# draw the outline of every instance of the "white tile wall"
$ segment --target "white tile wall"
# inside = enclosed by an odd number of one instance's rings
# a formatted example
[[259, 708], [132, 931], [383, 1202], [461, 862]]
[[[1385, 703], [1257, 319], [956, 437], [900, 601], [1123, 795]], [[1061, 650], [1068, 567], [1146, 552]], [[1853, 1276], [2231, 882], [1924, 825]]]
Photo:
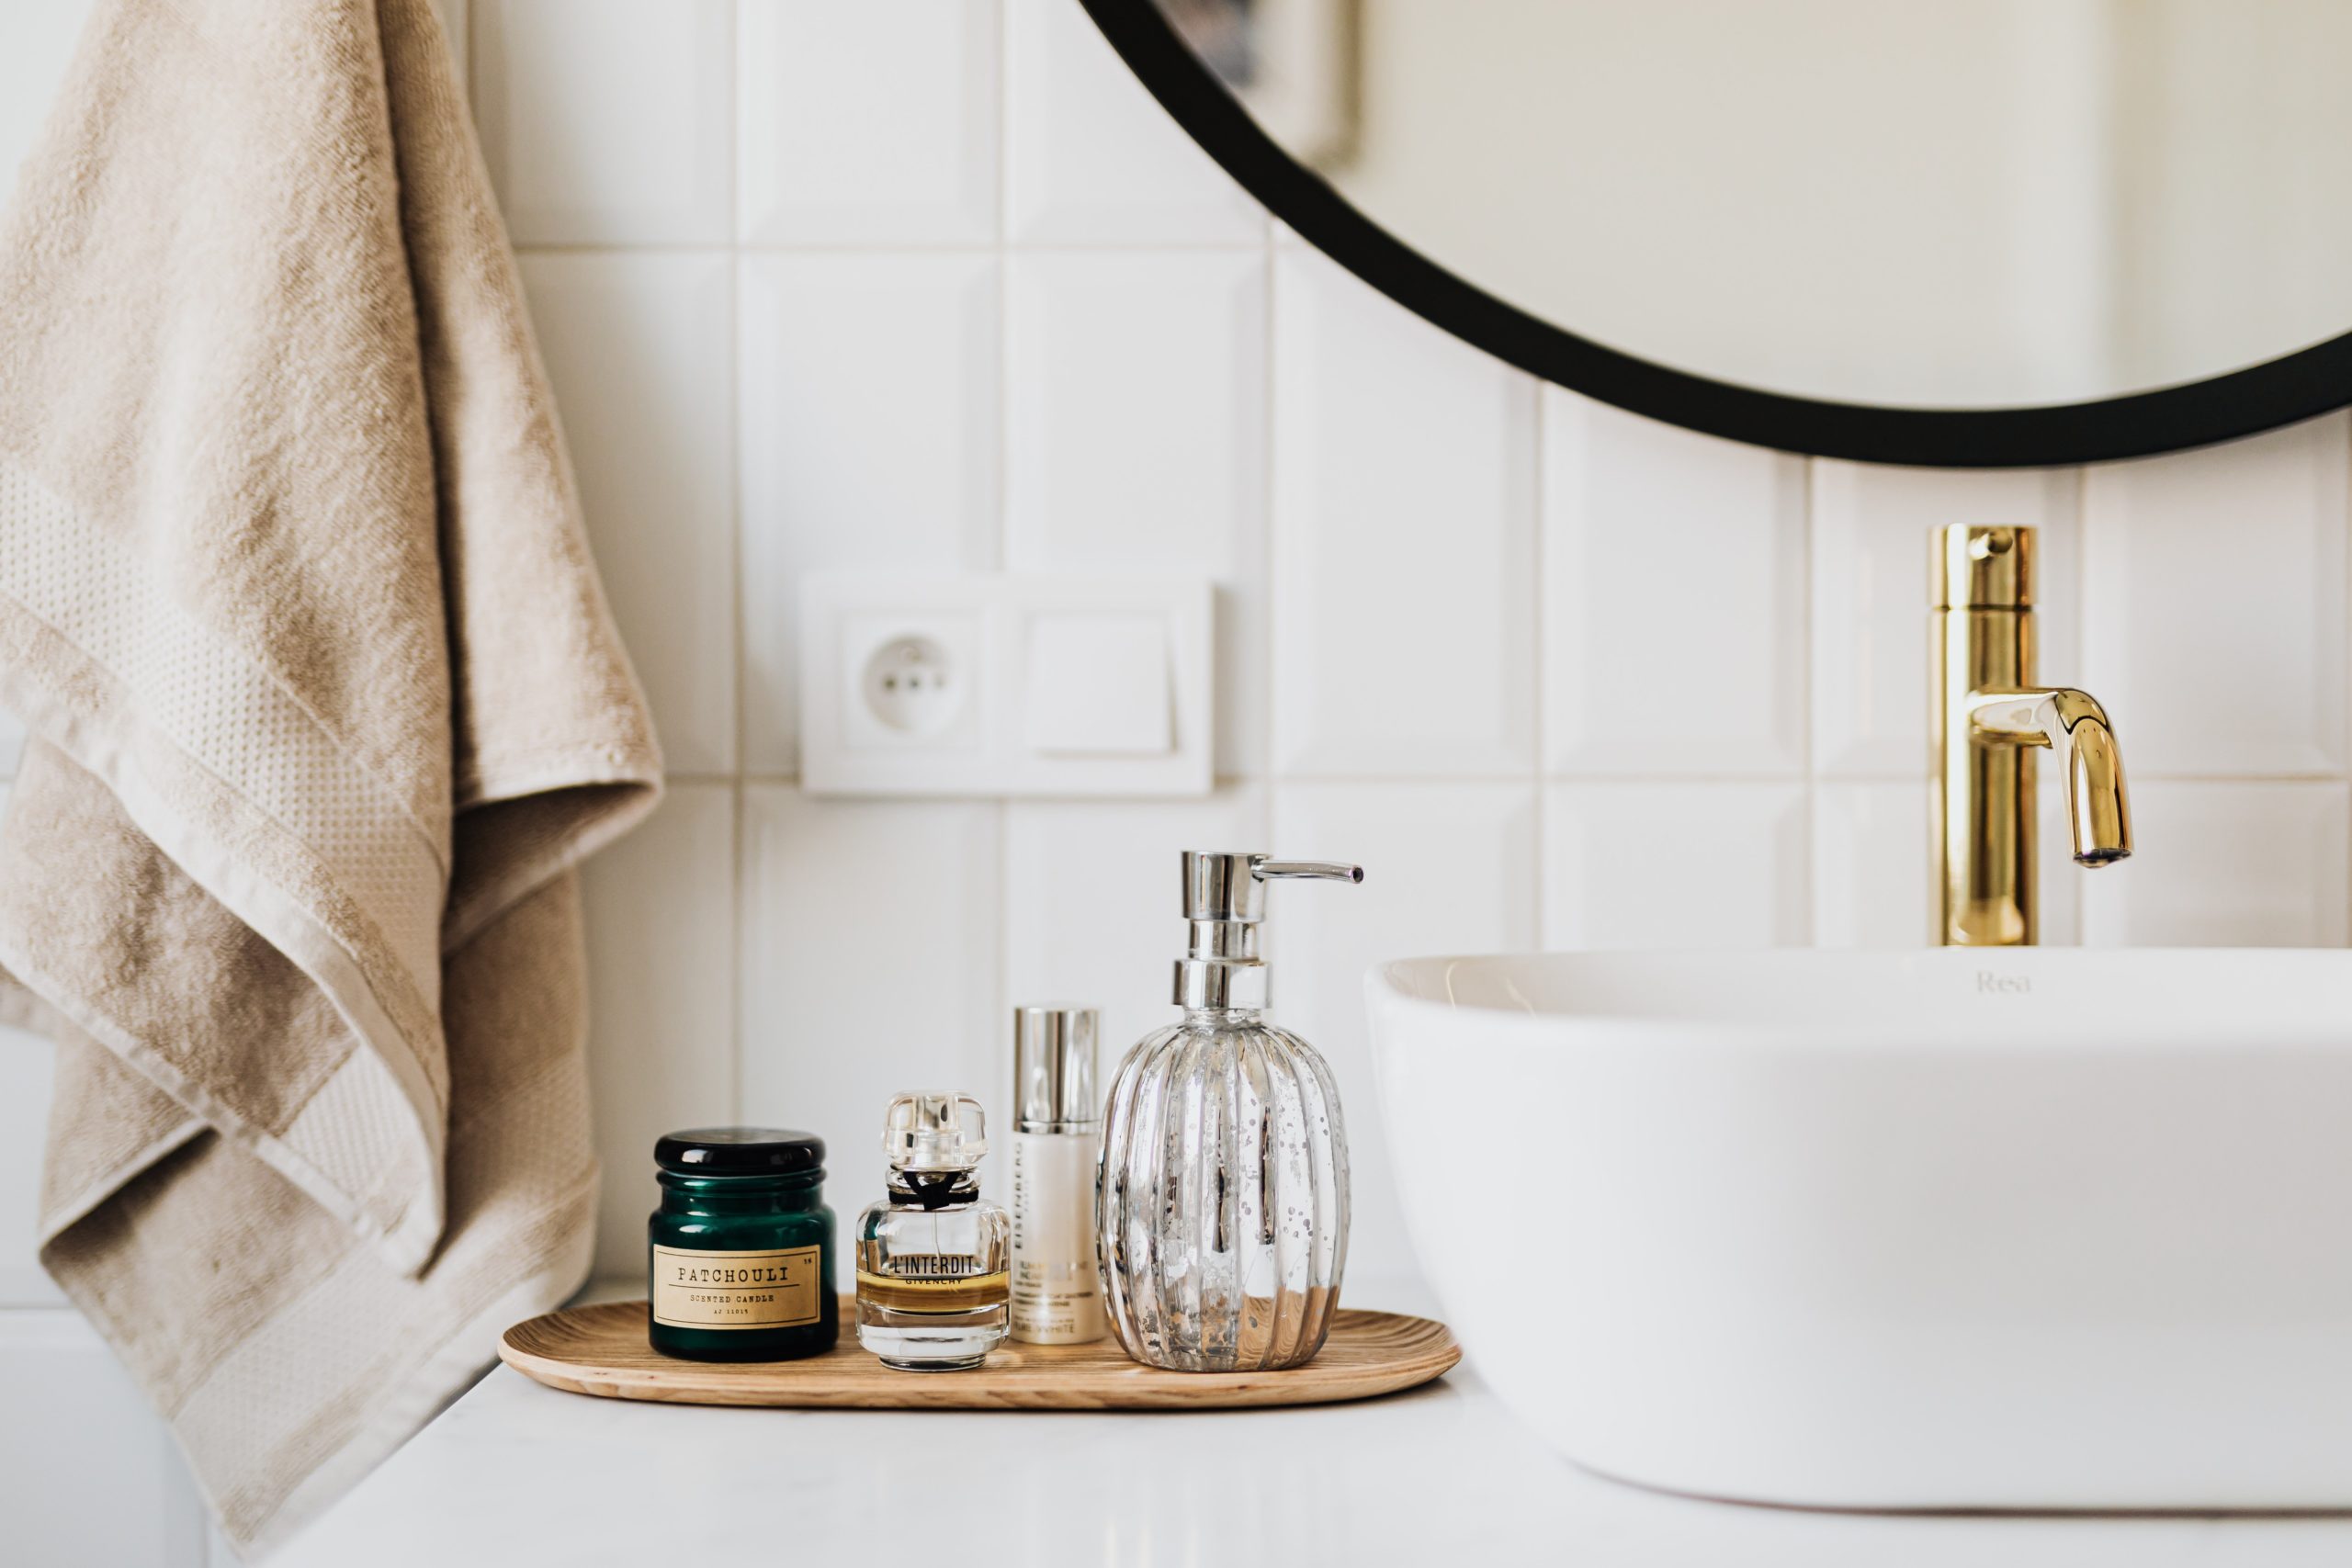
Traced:
[[1806, 794], [1803, 784], [1707, 782], [1566, 784], [1547, 789], [1544, 801], [1544, 943], [1545, 948], [1728, 948], [1804, 944], [1809, 932]]
[[526, 254], [522, 274], [563, 419], [605, 582], [658, 722], [669, 766], [684, 773], [726, 773], [736, 757], [735, 514], [732, 451], [733, 277], [730, 261], [723, 252]]
[[[1534, 385], [1413, 320], [1271, 226], [1127, 77], [1071, 0], [913, 0], [865, 9], [811, 0], [474, 0], [474, 98], [561, 399], [606, 580], [660, 715], [677, 787], [659, 818], [590, 870], [606, 1267], [637, 1268], [650, 1136], [664, 1125], [739, 1116], [811, 1124], [836, 1141], [835, 1204], [863, 1202], [881, 1097], [921, 1079], [1003, 1094], [1007, 1003], [1069, 996], [1102, 1004], [1114, 1049], [1161, 1019], [1181, 846], [1246, 845], [1362, 859], [1366, 885], [1281, 890], [1269, 936], [1280, 1015], [1329, 1052], [1351, 1097], [1360, 1194], [1353, 1278], [1408, 1268], [1360, 1023], [1363, 966], [1404, 953], [1577, 945], [1913, 944], [1927, 938], [1925, 537], [1942, 522], [2008, 520], [2041, 528], [2043, 669], [2109, 702], [2134, 768], [2142, 856], [2090, 879], [2064, 863], [2054, 791], [2044, 791], [2046, 941], [2339, 943], [2352, 941], [2352, 749], [2346, 739], [2346, 418], [2225, 447], [2084, 473], [1948, 474], [1805, 462], [1668, 430]], [[1191, 802], [817, 802], [797, 791], [791, 656], [797, 578], [811, 567], [857, 564], [1202, 570], [1221, 586], [1222, 786]], [[29, 1263], [46, 1051], [0, 1034], [0, 1412], [71, 1403], [78, 1425], [1, 1427], [0, 1510], [27, 1560], [195, 1564], [192, 1508], [158, 1432]], [[0, 170], [18, 159], [64, 58], [73, 5], [0, 7]], [[40, 1551], [80, 1517], [108, 1538]]]
[[[967, 802], [834, 802], [805, 796], [789, 785], [751, 785], [744, 795], [739, 971], [741, 1111], [752, 1122], [815, 1129], [836, 1149], [834, 1205], [853, 1212], [879, 1189], [879, 1115], [890, 1094], [921, 1087], [971, 1090], [992, 1109], [1001, 1105], [997, 1045], [1004, 888], [999, 807]], [[650, 1144], [627, 1156], [645, 1163]]]
[[14, 1313], [0, 1320], [0, 1536], [8, 1562], [27, 1565], [86, 1564], [120, 1568], [159, 1564], [193, 1568], [204, 1561], [207, 1529], [201, 1505], [166, 1432], [96, 1334], [69, 1312]]
[[43, 1038], [14, 1030], [0, 1029], [0, 1109], [7, 1134], [0, 1143], [0, 1309], [16, 1306], [62, 1305], [64, 1298], [40, 1268], [35, 1257], [42, 1140], [42, 1112], [49, 1101], [52, 1079], [52, 1046]]
[[1006, 567], [1016, 571], [1185, 571], [1218, 581], [1218, 769], [1228, 773], [1262, 770], [1266, 681], [1266, 265], [1255, 252], [1032, 252], [1014, 258], [1009, 281]]
[[575, 245], [726, 243], [734, 236], [734, 6], [727, 0], [483, 0], [475, 17], [472, 80], [482, 147], [516, 243]]
[[2128, 760], [2143, 776], [2338, 776], [2346, 768], [2347, 417], [2338, 414], [2219, 449], [2109, 467], [2090, 473], [2085, 485], [2086, 555], [2093, 589], [2085, 599], [2085, 680], [2130, 729]]
[[[1547, 769], [1556, 773], [1803, 776], [1805, 768], [1807, 543], [1805, 464], [1799, 458], [1707, 437], [1630, 415], [1555, 388], [1544, 390], [1543, 483]], [[1634, 585], [1661, 585], [1671, 592], [1628, 592]]]
[[2234, 781], [2154, 779], [2133, 789], [2134, 827], [2143, 852], [2086, 885], [2082, 893], [2085, 939], [2099, 945], [2169, 946], [2342, 946], [2347, 941], [2347, 788], [2344, 781]]
[[744, 766], [757, 773], [787, 774], [797, 768], [797, 580], [808, 570], [856, 567], [989, 570], [998, 561], [1001, 488], [1000, 264], [987, 254], [799, 254], [748, 255], [742, 263], [740, 420]]
[[987, 243], [997, 234], [1000, 28], [994, 0], [899, 0], [887, 6], [842, 6], [836, 0], [752, 0], [740, 10], [741, 239], [759, 245], [946, 245]]
[[1030, 244], [1255, 245], [1265, 238], [1266, 220], [1242, 191], [1160, 111], [1072, 0], [1006, 0], [1005, 98], [1010, 132], [1006, 184], [1008, 230], [1015, 241]]
[[1273, 421], [1274, 771], [1292, 777], [1477, 776], [1527, 772], [1535, 756], [1537, 395], [1534, 383], [1401, 310], [1317, 253], [1283, 249], [1275, 255]]
[[716, 1121], [711, 1110], [731, 1103], [737, 1089], [734, 905], [737, 862], [735, 792], [723, 784], [674, 784], [654, 817], [604, 854], [587, 880], [592, 1089], [604, 1184], [598, 1235], [599, 1269], [613, 1271], [643, 1267], [646, 1217], [655, 1204], [650, 1150], [663, 1131]]
[[1937, 892], [1930, 859], [1934, 841], [1932, 786], [1926, 781], [1856, 782], [1824, 779], [1814, 789], [1813, 940], [1819, 946], [1915, 948], [1935, 942]]

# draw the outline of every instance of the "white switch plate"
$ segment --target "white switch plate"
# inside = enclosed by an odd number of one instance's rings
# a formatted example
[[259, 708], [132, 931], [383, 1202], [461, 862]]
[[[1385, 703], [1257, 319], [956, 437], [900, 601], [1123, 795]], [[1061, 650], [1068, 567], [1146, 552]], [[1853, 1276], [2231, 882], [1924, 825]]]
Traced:
[[[1213, 588], [1205, 579], [1185, 577], [935, 576], [823, 571], [804, 579], [800, 667], [802, 788], [812, 794], [871, 795], [1205, 795], [1213, 784]], [[1138, 621], [1163, 626], [1167, 650], [1165, 707], [1148, 714], [1107, 713], [1071, 694], [1072, 682], [1040, 678], [1029, 668], [1033, 648], [1083, 645], [1114, 623], [1132, 653]], [[1072, 728], [1101, 725], [1101, 748], [1072, 740]], [[1057, 701], [1057, 712], [1032, 714], [1032, 698]]]

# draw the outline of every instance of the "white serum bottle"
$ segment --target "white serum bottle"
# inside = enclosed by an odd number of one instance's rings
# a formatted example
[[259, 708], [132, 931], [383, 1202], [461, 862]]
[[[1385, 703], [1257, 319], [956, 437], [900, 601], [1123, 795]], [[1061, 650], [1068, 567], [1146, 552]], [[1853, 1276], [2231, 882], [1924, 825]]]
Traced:
[[1012, 1193], [1011, 1338], [1043, 1346], [1080, 1344], [1102, 1338], [1108, 1329], [1097, 1258], [1094, 1190], [1101, 1148], [1101, 1109], [1095, 1075], [1099, 1017], [1095, 1010], [1064, 1005], [1033, 1005], [1014, 1010], [1014, 1130], [1011, 1140]]

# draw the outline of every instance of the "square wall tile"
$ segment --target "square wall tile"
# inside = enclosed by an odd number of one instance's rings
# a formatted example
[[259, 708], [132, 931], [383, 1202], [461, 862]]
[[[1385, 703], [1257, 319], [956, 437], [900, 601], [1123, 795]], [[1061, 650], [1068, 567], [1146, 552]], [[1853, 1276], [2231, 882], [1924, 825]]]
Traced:
[[19, 167], [45, 126], [65, 77], [75, 46], [97, 0], [44, 0], [8, 6], [4, 25], [6, 47], [0, 49], [0, 209], [13, 199]]
[[8, 1562], [28, 1565], [102, 1565], [106, 1568], [192, 1568], [205, 1560], [206, 1516], [169, 1430], [102, 1339], [76, 1314], [62, 1312], [0, 1314], [0, 1518], [6, 1518]]
[[[989, 803], [833, 802], [764, 784], [745, 790], [740, 1040], [742, 1113], [752, 1122], [808, 1128], [826, 1138], [852, 1179], [835, 1206], [853, 1215], [865, 1199], [847, 1197], [878, 1185], [876, 1146], [884, 1109], [893, 1093], [926, 1088], [972, 1092], [1001, 1129], [1010, 1089], [1010, 1028], [1000, 1001], [1001, 807]], [[992, 1158], [982, 1168], [983, 1190], [1001, 1199], [1006, 1167]]]
[[1550, 787], [1544, 795], [1544, 943], [1546, 949], [1721, 949], [1805, 944], [1810, 939], [1807, 793], [1797, 784], [1688, 783], [1573, 784]]
[[[1814, 943], [1823, 947], [1911, 949], [1939, 943], [1940, 864], [1935, 848], [1933, 781], [1924, 778], [1915, 782], [1823, 781], [1815, 787], [1813, 823]], [[2092, 874], [2072, 863], [2066, 802], [2045, 761], [2036, 792], [2041, 945], [2064, 947], [2079, 943], [2081, 898]]]
[[637, 829], [587, 862], [584, 877], [590, 975], [590, 1065], [598, 1153], [603, 1166], [596, 1266], [599, 1273], [639, 1273], [644, 1267], [645, 1219], [658, 1199], [650, 1156], [654, 1139], [677, 1127], [729, 1122], [736, 1113], [734, 1055], [735, 802], [729, 785], [673, 784], [655, 814]]
[[1805, 768], [1806, 474], [1803, 458], [1689, 433], [1547, 386], [1543, 394], [1545, 767], [1558, 773], [1801, 774]]
[[843, 6], [835, 0], [741, 0], [741, 232], [753, 244], [948, 244], [989, 243], [997, 231], [1000, 20], [996, 0], [899, 0], [886, 6]]
[[1254, 244], [1263, 240], [1267, 223], [1261, 210], [1155, 101], [1073, 0], [1006, 0], [1007, 201], [1010, 234], [1018, 242], [1035, 244]]
[[1937, 529], [1958, 522], [2036, 528], [2038, 671], [2047, 685], [2081, 682], [2076, 626], [2078, 477], [2071, 470], [1941, 471], [1817, 461], [1813, 477], [1812, 720], [1816, 771], [1835, 777], [1923, 777], [1929, 763], [1933, 539]]
[[48, 1040], [28, 1032], [0, 1027], [0, 1308], [65, 1305], [65, 1300], [37, 1261], [40, 1184], [47, 1121], [53, 1083], [53, 1047]]
[[1204, 800], [1179, 802], [1015, 802], [1007, 807], [1005, 847], [1006, 1006], [1060, 1000], [1098, 1007], [1103, 1015], [1099, 1067], [1104, 1089], [1122, 1055], [1146, 1033], [1180, 1017], [1169, 998], [1171, 964], [1185, 952], [1186, 928], [1177, 893], [1182, 851], [1253, 849], [1268, 843], [1267, 803], [1261, 788], [1231, 785]]
[[2346, 764], [2347, 416], [2337, 414], [2226, 446], [2087, 470], [2086, 484], [2086, 656], [2083, 682], [2111, 712], [2134, 780], [2168, 774], [2239, 776], [2340, 773]]
[[1364, 866], [1363, 885], [1293, 884], [1272, 890], [1262, 942], [1271, 964], [1271, 1018], [1312, 1043], [1333, 1068], [1346, 1113], [1352, 1179], [1349, 1273], [1356, 1279], [1385, 1278], [1417, 1273], [1392, 1174], [1396, 1146], [1380, 1101], [1363, 1002], [1365, 975], [1377, 962], [1419, 955], [1527, 951], [1536, 935], [1536, 796], [1530, 784], [1280, 784], [1275, 790], [1272, 846], [1285, 857], [1342, 860]]
[[732, 458], [733, 374], [732, 283], [723, 254], [543, 254], [524, 257], [522, 273], [560, 408], [601, 574], [657, 722], [669, 769], [683, 773], [725, 773], [735, 766], [736, 670]]
[[1536, 393], [1534, 382], [1407, 312], [1314, 252], [1277, 255], [1273, 377], [1273, 726], [1275, 771], [1288, 775], [1488, 775], [1532, 770], [1534, 755]]
[[2090, 875], [2083, 889], [2085, 942], [2102, 946], [2168, 946], [2329, 947], [2346, 945], [2352, 880], [2347, 874], [2347, 811], [2352, 811], [2352, 793], [2343, 782], [2232, 782], [2158, 780], [2134, 783], [2132, 796], [2136, 850], [2134, 857]]
[[1822, 947], [1913, 949], [1936, 943], [1939, 898], [1933, 857], [1933, 787], [1922, 782], [1823, 782], [1815, 791], [1813, 819], [1813, 942]]
[[734, 107], [732, 0], [477, 0], [473, 45], [474, 104], [483, 152], [516, 244], [725, 244], [732, 235]]
[[1096, 253], [1023, 254], [1012, 260], [1008, 331], [1007, 566], [1015, 571], [1193, 572], [1218, 584], [1217, 771], [1253, 773], [1264, 767], [1266, 471], [1266, 294], [1263, 259], [1252, 253]]
[[799, 580], [811, 570], [865, 567], [911, 570], [990, 570], [996, 563], [999, 507], [1000, 273], [993, 258], [970, 255], [796, 254], [747, 257], [741, 264], [741, 427], [745, 768], [761, 774], [797, 770]]

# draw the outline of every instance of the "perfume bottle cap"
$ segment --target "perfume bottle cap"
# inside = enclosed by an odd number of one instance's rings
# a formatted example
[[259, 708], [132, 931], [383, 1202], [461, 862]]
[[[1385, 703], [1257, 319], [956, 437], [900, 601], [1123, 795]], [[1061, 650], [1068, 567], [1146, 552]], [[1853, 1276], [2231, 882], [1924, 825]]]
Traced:
[[906, 1093], [894, 1097], [887, 1111], [882, 1146], [892, 1168], [909, 1171], [967, 1171], [977, 1168], [987, 1152], [985, 1114], [978, 1101], [969, 1095], [956, 1093]]
[[1096, 1085], [1097, 1048], [1100, 1022], [1097, 1010], [1063, 1004], [1037, 1004], [1014, 1009], [1014, 1071], [1017, 1128], [1023, 1132], [1088, 1131], [1099, 1122], [1100, 1105]]

